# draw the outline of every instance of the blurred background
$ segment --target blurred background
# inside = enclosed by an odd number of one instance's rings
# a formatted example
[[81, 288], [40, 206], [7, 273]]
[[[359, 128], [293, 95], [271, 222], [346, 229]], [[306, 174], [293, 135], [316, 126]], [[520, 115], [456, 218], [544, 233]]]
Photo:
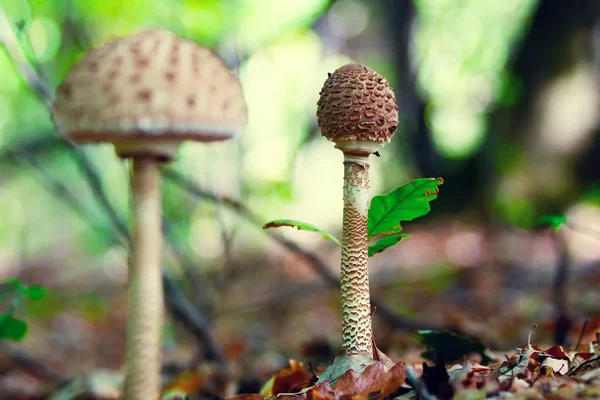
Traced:
[[[207, 359], [227, 359], [238, 367], [241, 376], [263, 382], [274, 371], [286, 365], [289, 358], [333, 357], [341, 343], [337, 283], [340, 249], [316, 234], [287, 229], [262, 231], [262, 224], [278, 217], [312, 222], [341, 237], [343, 155], [320, 135], [315, 116], [318, 93], [329, 72], [350, 61], [366, 64], [386, 77], [396, 92], [401, 122], [392, 142], [371, 163], [371, 194], [383, 194], [416, 177], [441, 177], [445, 180], [428, 216], [403, 225], [412, 237], [370, 260], [371, 286], [376, 305], [374, 328], [379, 347], [397, 360], [419, 355], [410, 333], [419, 328], [450, 328], [476, 336], [496, 350], [522, 345], [532, 324], [539, 323], [538, 342], [574, 344], [586, 319], [591, 334], [600, 326], [600, 177], [600, 68], [600, 4], [594, 0], [503, 0], [300, 0], [0, 0], [3, 16], [42, 80], [52, 93], [72, 65], [89, 48], [147, 27], [165, 28], [214, 48], [239, 75], [249, 108], [249, 124], [240, 139], [212, 145], [182, 144], [177, 160], [163, 169], [167, 319], [164, 329], [165, 362], [177, 368]], [[0, 28], [5, 51], [0, 52], [0, 277], [47, 286], [48, 294], [43, 300], [26, 302], [17, 314], [29, 324], [28, 336], [18, 345], [5, 346], [1, 380], [7, 385], [35, 385], [31, 376], [5, 378], [20, 357], [37, 361], [61, 378], [101, 368], [120, 370], [123, 360], [129, 217], [128, 164], [118, 159], [110, 145], [93, 145], [75, 149], [61, 142], [53, 128], [43, 87], [27, 81], [28, 68], [12, 52], [7, 25]], [[538, 223], [545, 215], [563, 222], [557, 229]]]

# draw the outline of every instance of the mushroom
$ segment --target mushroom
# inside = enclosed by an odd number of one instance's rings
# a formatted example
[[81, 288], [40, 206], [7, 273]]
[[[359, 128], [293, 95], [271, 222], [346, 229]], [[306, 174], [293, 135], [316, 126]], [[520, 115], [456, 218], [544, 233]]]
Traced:
[[348, 64], [341, 67], [331, 74], [325, 82], [318, 101], [317, 120], [323, 136], [335, 143], [335, 147], [344, 153], [343, 219], [341, 271], [341, 292], [343, 343], [343, 348], [348, 355], [373, 354], [373, 338], [372, 334], [368, 268], [368, 208], [369, 168], [368, 157], [389, 142], [397, 127], [398, 121], [398, 108], [394, 94], [386, 79], [368, 67], [356, 64]]
[[231, 139], [243, 130], [247, 117], [247, 109], [239, 81], [221, 58], [209, 49], [167, 31], [151, 29], [111, 41], [91, 50], [78, 61], [58, 88], [52, 112], [53, 119], [58, 130], [64, 138], [78, 144], [103, 142], [113, 144], [118, 157], [132, 159], [132, 209], [134, 225], [128, 287], [128, 317], [127, 321], [125, 399], [157, 399], [160, 394], [160, 337], [163, 318], [163, 291], [161, 277], [161, 213], [159, 164], [174, 160], [179, 144], [183, 141], [215, 142]]

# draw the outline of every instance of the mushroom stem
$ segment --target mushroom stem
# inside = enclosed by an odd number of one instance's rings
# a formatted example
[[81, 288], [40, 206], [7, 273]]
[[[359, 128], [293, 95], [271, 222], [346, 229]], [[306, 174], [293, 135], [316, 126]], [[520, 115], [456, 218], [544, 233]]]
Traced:
[[343, 223], [341, 268], [341, 288], [343, 347], [348, 355], [367, 353], [372, 355], [372, 334], [368, 267], [368, 209], [369, 203], [368, 190], [369, 186], [368, 163], [368, 155], [345, 154], [344, 158]]
[[155, 159], [151, 157], [135, 157], [133, 161], [132, 186], [134, 229], [133, 233], [132, 256], [129, 272], [128, 289], [128, 319], [126, 341], [126, 373], [124, 395], [124, 400], [139, 400], [158, 399], [160, 394], [160, 342], [163, 317], [163, 292], [161, 276], [161, 220], [160, 177], [159, 168]]

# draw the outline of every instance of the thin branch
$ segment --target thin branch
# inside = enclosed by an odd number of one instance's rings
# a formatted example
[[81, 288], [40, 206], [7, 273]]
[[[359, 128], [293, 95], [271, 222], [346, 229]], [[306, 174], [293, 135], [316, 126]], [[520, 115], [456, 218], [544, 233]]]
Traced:
[[406, 378], [409, 383], [413, 388], [417, 395], [419, 399], [424, 400], [437, 400], [434, 396], [430, 394], [425, 383], [422, 378], [418, 376], [412, 367], [407, 365], [406, 368], [406, 373], [407, 377]]
[[[190, 254], [189, 249], [185, 248], [175, 236], [175, 232], [170, 221], [163, 217], [163, 234], [170, 249], [180, 265], [182, 266], [186, 279], [191, 286], [195, 300], [195, 305], [200, 309], [207, 319], [211, 320], [214, 308], [209, 294], [215, 290], [207, 284], [208, 278], [201, 268], [196, 268], [199, 264], [194, 261]], [[195, 273], [198, 269], [201, 273], [199, 274]]]
[[583, 235], [585, 235], [597, 240], [600, 241], [600, 231], [591, 227], [585, 226], [571, 221], [567, 221], [564, 225], [566, 226], [572, 230]]
[[221, 350], [216, 343], [213, 336], [210, 322], [190, 304], [174, 282], [163, 274], [163, 284], [168, 306], [172, 315], [180, 322], [195, 336], [204, 344], [205, 358], [222, 363], [224, 362], [224, 357]]
[[15, 33], [15, 31], [1, 5], [0, 6], [0, 41], [10, 56], [17, 69], [28, 84], [46, 103], [50, 107], [52, 103], [53, 96], [53, 92], [49, 89], [49, 85], [41, 79], [37, 70], [31, 65], [24, 52]]
[[67, 379], [51, 370], [41, 363], [33, 359], [23, 351], [8, 343], [2, 343], [0, 346], [2, 352], [10, 356], [10, 358], [19, 369], [43, 381], [50, 381], [59, 385], [67, 381]]
[[122, 237], [129, 241], [129, 231], [127, 226], [123, 219], [118, 214], [115, 208], [111, 205], [105, 190], [104, 189], [99, 175], [96, 169], [84, 150], [73, 146], [72, 149], [78, 156], [73, 158], [79, 163], [80, 170], [84, 175], [93, 194], [94, 199], [99, 203], [104, 211], [108, 216], [112, 224]]
[[[90, 212], [86, 208], [70, 190], [68, 187], [46, 171], [36, 158], [30, 154], [17, 148], [13, 150], [14, 154], [30, 163], [33, 168], [44, 178], [41, 182], [43, 186], [45, 186], [49, 193], [53, 194], [56, 198], [60, 200], [75, 212], [89, 227], [92, 231], [97, 233], [99, 228], [105, 232], [111, 232], [112, 228], [106, 224], [90, 217]], [[116, 238], [111, 239], [118, 242]]]

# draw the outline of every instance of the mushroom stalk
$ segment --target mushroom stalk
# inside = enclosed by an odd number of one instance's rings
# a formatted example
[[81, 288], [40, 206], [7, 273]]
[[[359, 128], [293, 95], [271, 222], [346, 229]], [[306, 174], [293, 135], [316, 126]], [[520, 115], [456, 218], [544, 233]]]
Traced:
[[132, 262], [129, 270], [128, 287], [128, 319], [126, 341], [126, 371], [124, 400], [139, 400], [158, 399], [160, 394], [160, 342], [163, 317], [163, 292], [161, 276], [161, 209], [159, 168], [155, 159], [151, 157], [134, 157], [133, 161], [132, 188], [134, 229], [133, 233]]
[[368, 213], [369, 199], [368, 195], [369, 181], [369, 172], [368, 155], [344, 154], [343, 222], [342, 243], [341, 274], [341, 295], [342, 311], [343, 347], [348, 355], [368, 353], [372, 355], [372, 334], [368, 266]]

